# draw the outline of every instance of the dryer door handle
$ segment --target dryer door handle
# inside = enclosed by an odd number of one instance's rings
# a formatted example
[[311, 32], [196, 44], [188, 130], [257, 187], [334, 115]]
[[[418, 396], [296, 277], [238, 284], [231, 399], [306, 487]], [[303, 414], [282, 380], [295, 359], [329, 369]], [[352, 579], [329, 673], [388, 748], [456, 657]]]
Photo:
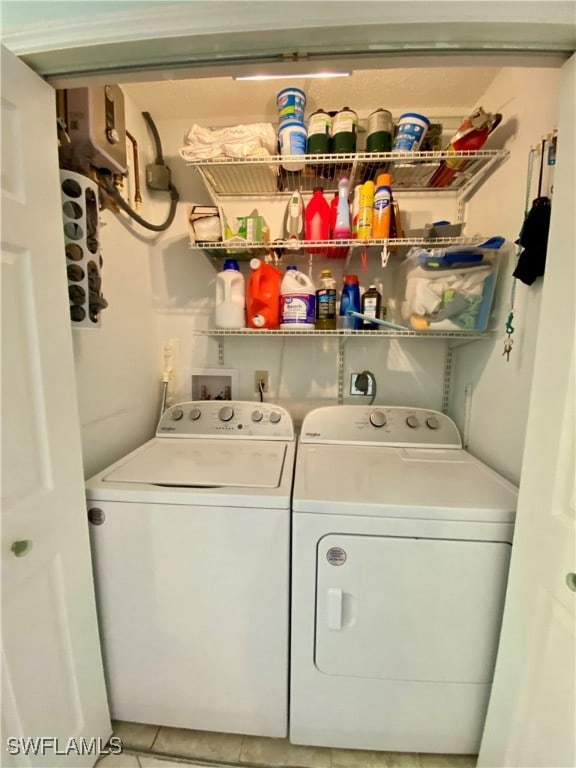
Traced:
[[342, 628], [343, 594], [342, 589], [338, 588], [329, 588], [327, 596], [328, 620], [328, 628], [332, 630], [339, 630]]

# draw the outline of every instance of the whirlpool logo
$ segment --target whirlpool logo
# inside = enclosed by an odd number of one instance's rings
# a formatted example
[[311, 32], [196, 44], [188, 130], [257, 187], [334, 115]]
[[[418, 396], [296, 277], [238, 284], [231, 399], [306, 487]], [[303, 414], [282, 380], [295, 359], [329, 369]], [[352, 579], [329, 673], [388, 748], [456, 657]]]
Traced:
[[307, 437], [316, 438], [321, 437], [321, 433], [319, 432], [306, 432], [305, 435]]

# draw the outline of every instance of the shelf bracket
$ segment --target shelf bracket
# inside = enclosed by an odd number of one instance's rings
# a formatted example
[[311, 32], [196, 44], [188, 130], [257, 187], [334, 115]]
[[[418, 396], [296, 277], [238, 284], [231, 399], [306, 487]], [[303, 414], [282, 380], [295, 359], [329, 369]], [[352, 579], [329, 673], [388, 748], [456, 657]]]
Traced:
[[224, 366], [224, 343], [223, 338], [218, 338], [218, 366]]
[[453, 347], [449, 341], [446, 345], [446, 351], [443, 375], [442, 405], [441, 407], [442, 413], [448, 414], [451, 382], [453, 366]]
[[344, 389], [344, 353], [345, 337], [339, 337], [338, 342], [338, 357], [337, 361], [338, 373], [337, 377], [338, 385], [338, 405], [343, 405]]

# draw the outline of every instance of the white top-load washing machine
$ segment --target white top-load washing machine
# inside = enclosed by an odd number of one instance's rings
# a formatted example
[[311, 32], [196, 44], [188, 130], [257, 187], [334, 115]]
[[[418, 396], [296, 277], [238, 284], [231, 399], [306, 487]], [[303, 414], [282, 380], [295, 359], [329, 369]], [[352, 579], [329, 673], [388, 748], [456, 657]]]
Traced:
[[86, 485], [99, 620], [112, 718], [204, 730], [282, 737], [287, 734], [288, 704], [290, 502], [296, 441], [290, 414], [279, 406], [250, 402], [201, 401], [176, 404], [162, 415], [155, 438], [89, 480]]
[[462, 449], [457, 427], [443, 414], [418, 408], [340, 406], [320, 408], [305, 416], [298, 445], [293, 497], [292, 611], [290, 741], [300, 744], [409, 752], [477, 753], [493, 675], [505, 592], [517, 498], [517, 488]]

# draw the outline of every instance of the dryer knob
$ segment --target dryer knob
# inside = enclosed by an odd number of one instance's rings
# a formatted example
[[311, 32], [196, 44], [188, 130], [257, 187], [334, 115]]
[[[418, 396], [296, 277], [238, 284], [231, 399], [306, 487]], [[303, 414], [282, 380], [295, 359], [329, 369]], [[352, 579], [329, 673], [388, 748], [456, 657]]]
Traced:
[[281, 413], [277, 411], [271, 411], [270, 414], [270, 422], [274, 424], [278, 423], [281, 419]]
[[406, 418], [406, 424], [411, 428], [415, 428], [419, 426], [419, 422], [417, 417], [415, 415], [411, 415]]
[[183, 418], [183, 411], [180, 409], [175, 409], [172, 413], [172, 419], [176, 421], [177, 421]]
[[228, 406], [224, 406], [219, 410], [218, 415], [221, 421], [227, 422], [232, 419], [234, 415], [234, 411], [232, 407]]
[[258, 410], [254, 410], [251, 416], [251, 420], [254, 422], [259, 422], [263, 419], [263, 415], [262, 411]]
[[384, 427], [387, 423], [387, 418], [385, 414], [381, 411], [375, 411], [370, 414], [370, 423], [375, 427], [379, 428]]
[[426, 423], [429, 429], [435, 430], [439, 428], [440, 427], [440, 423], [437, 417], [433, 416], [431, 416], [426, 419]]
[[199, 419], [201, 416], [201, 410], [198, 408], [194, 408], [190, 410], [189, 418], [194, 421]]

